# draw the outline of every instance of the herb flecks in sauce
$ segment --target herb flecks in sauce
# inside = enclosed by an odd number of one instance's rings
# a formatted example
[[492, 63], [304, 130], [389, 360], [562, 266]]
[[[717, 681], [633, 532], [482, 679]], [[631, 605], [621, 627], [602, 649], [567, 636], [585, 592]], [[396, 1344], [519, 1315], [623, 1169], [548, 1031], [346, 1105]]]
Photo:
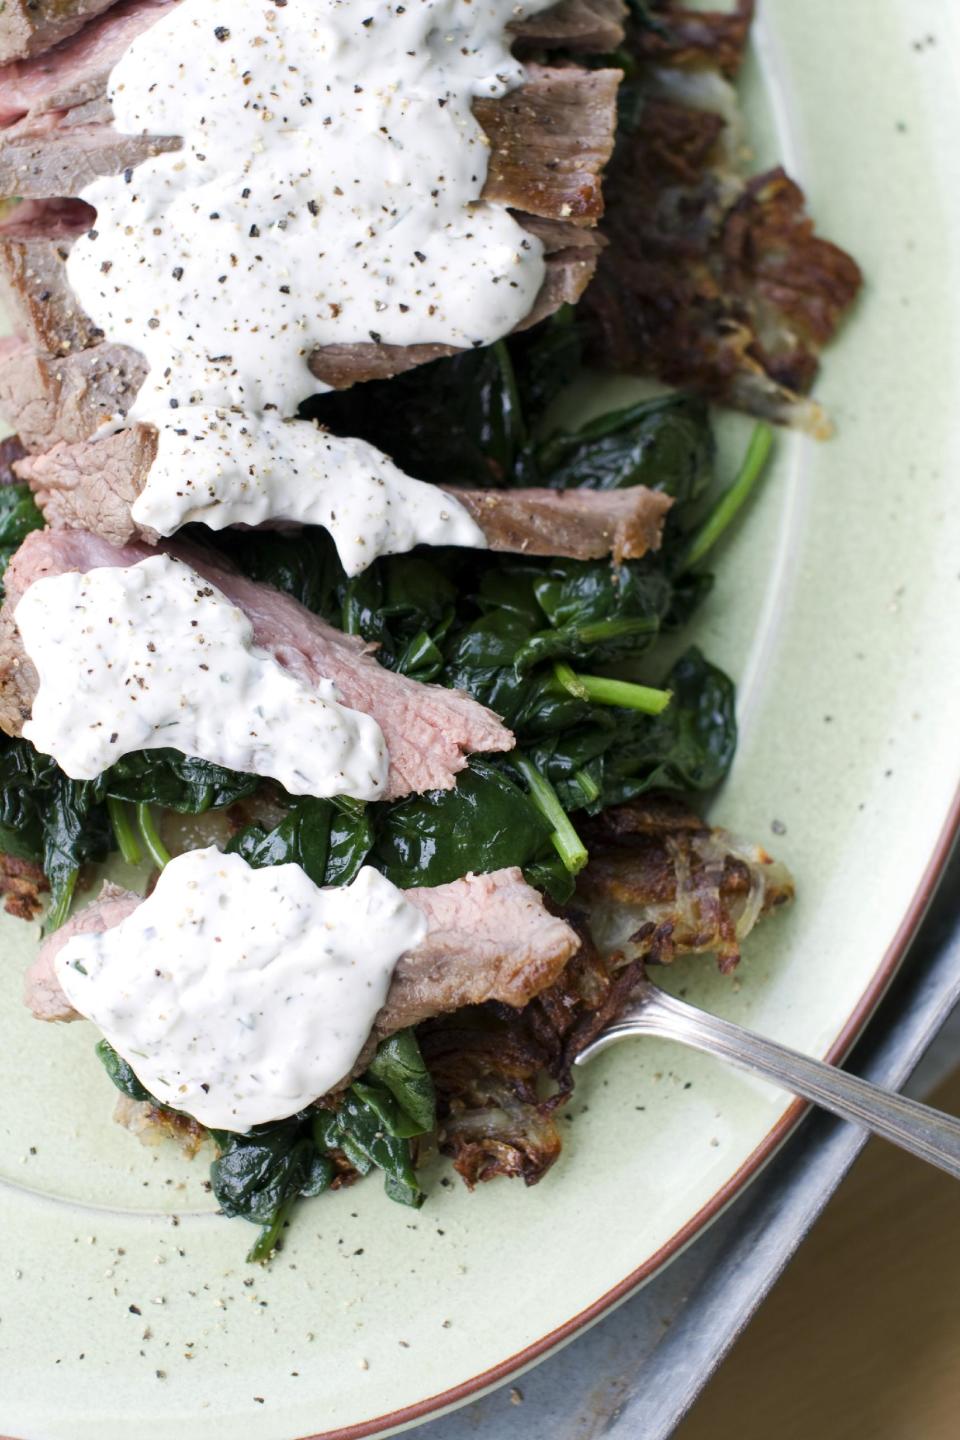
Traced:
[[153, 892], [128, 918], [106, 932], [72, 937], [55, 958], [57, 978], [74, 1007], [94, 1022], [147, 1091], [163, 1105], [184, 1110], [207, 1127], [238, 1132], [298, 1113], [349, 1074], [383, 1005], [396, 962], [425, 934], [426, 919], [391, 882], [370, 867], [363, 868], [350, 885], [320, 890], [295, 863], [254, 870], [240, 857], [209, 849], [187, 852], [168, 863]]
[[[97, 226], [74, 244], [68, 276], [85, 310], [112, 341], [135, 344], [147, 357], [150, 371], [127, 418], [154, 423], [160, 432], [159, 451], [133, 516], [169, 534], [223, 491], [236, 519], [251, 519], [243, 504], [288, 518], [289, 488], [271, 495], [286, 466], [276, 464], [279, 420], [294, 416], [301, 401], [325, 387], [311, 377], [307, 359], [317, 347], [358, 343], [487, 345], [513, 329], [530, 312], [545, 275], [542, 247], [502, 205], [482, 199], [490, 146], [471, 109], [476, 97], [500, 97], [522, 82], [523, 66], [510, 54], [506, 24], [543, 6], [543, 0], [427, 0], [412, 6], [322, 2], [266, 8], [217, 0], [185, 0], [135, 40], [111, 73], [110, 92], [117, 128], [124, 133], [183, 136], [183, 149], [154, 156], [124, 175], [95, 180], [82, 194], [97, 210]], [[368, 537], [365, 558], [413, 544], [407, 531], [433, 543], [484, 544], [458, 503], [445, 498], [441, 514], [423, 491], [396, 471], [393, 505], [381, 510], [377, 544]], [[182, 449], [210, 430], [210, 411], [219, 411], [227, 445], [206, 440], [213, 455], [186, 486]], [[317, 433], [298, 424], [281, 442], [301, 455], [300, 490], [309, 491], [311, 446], [321, 473], [326, 462]], [[347, 507], [355, 482], [370, 487], [368, 458], [341, 446], [336, 454], [342, 503]]]
[[14, 612], [25, 650], [37, 668], [40, 685], [23, 735], [41, 752], [53, 756], [70, 779], [92, 780], [122, 757], [136, 751], [171, 747], [228, 769], [275, 778], [290, 794], [343, 795], [364, 800], [378, 798], [386, 782], [388, 758], [382, 733], [374, 718], [341, 705], [334, 682], [322, 679], [307, 683], [254, 643], [252, 623], [242, 611], [183, 562], [160, 553], [129, 567], [108, 567], [41, 578], [28, 588]]

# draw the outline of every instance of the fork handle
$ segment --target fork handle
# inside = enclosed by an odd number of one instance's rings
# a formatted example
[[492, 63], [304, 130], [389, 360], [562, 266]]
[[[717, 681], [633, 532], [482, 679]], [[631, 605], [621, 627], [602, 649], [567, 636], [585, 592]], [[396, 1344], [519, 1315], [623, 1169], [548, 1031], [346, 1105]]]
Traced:
[[615, 1041], [631, 1035], [652, 1034], [677, 1041], [729, 1061], [734, 1066], [757, 1075], [897, 1145], [960, 1179], [960, 1120], [864, 1080], [699, 1009], [664, 992], [648, 982], [643, 991], [642, 1008], [609, 1026], [578, 1058], [578, 1064]]

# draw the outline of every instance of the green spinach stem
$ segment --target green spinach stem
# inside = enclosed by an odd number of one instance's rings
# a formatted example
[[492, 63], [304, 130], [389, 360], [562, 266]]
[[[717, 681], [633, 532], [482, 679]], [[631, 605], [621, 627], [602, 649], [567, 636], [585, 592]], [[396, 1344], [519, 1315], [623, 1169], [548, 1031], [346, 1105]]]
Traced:
[[69, 912], [77, 882], [80, 867], [75, 867], [69, 874], [56, 902], [47, 913], [44, 928], [45, 933], [49, 933], [59, 928], [65, 921]]
[[140, 802], [137, 806], [137, 823], [147, 854], [157, 867], [161, 870], [170, 862], [171, 857], [160, 837], [155, 824], [150, 806], [147, 802]]
[[281, 1232], [289, 1217], [298, 1196], [294, 1194], [289, 1196], [282, 1202], [272, 1220], [261, 1228], [257, 1239], [246, 1255], [247, 1262], [264, 1264], [268, 1262], [277, 1244]]
[[574, 875], [587, 863], [588, 852], [565, 811], [553, 786], [537, 769], [527, 756], [517, 756], [514, 763], [528, 785], [532, 798], [540, 811], [554, 827], [551, 839], [566, 869]]
[[773, 430], [767, 423], [761, 422], [755, 426], [739, 472], [732, 484], [719, 499], [693, 537], [678, 573], [683, 573], [699, 563], [724, 533], [740, 510], [757, 484], [773, 444]]
[[526, 429], [513, 362], [505, 342], [501, 339], [493, 344], [492, 349], [500, 372], [505, 394], [508, 396], [511, 415], [516, 426], [517, 436], [520, 446], [526, 441]]
[[596, 703], [631, 709], [657, 716], [670, 704], [672, 692], [625, 681], [575, 672], [562, 661], [554, 664], [554, 676], [566, 690], [578, 698]]
[[600, 788], [587, 771], [581, 769], [574, 772], [574, 779], [583, 793], [588, 804], [596, 800], [600, 794]]
[[113, 796], [108, 796], [106, 804], [112, 830], [122, 857], [127, 863], [136, 864], [141, 863], [141, 853], [125, 802]]
[[660, 627], [660, 620], [655, 617], [644, 616], [642, 617], [626, 617], [585, 623], [576, 627], [577, 638], [582, 645], [592, 645], [623, 637], [643, 634], [656, 633]]

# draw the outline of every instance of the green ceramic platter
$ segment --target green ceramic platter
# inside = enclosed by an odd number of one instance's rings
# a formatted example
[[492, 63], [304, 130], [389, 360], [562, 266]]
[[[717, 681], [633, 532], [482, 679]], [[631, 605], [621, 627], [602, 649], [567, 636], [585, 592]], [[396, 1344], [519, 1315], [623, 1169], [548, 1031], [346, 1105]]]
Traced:
[[[604, 1054], [583, 1076], [561, 1161], [535, 1190], [502, 1181], [471, 1194], [434, 1176], [429, 1204], [417, 1215], [389, 1203], [373, 1182], [304, 1206], [282, 1254], [269, 1270], [244, 1266], [249, 1227], [215, 1217], [202, 1159], [188, 1164], [170, 1147], [145, 1148], [111, 1123], [112, 1096], [94, 1056], [89, 1026], [41, 1027], [20, 1006], [21, 974], [37, 940], [30, 928], [5, 918], [0, 926], [0, 1431], [27, 1440], [237, 1440], [379, 1433], [459, 1401], [538, 1358], [629, 1293], [703, 1227], [760, 1165], [797, 1115], [784, 1094], [668, 1044], [648, 1040]], [[796, 873], [799, 902], [756, 934], [736, 981], [722, 981], [707, 963], [680, 964], [667, 979], [700, 1003], [816, 1055], [841, 1053], [876, 1002], [919, 918], [955, 816], [960, 725], [960, 190], [957, 10], [933, 0], [765, 0], [742, 87], [759, 164], [781, 158], [805, 185], [820, 228], [859, 257], [869, 282], [853, 320], [828, 354], [818, 393], [838, 427], [829, 444], [782, 436], [770, 480], [722, 557], [719, 582], [698, 625], [700, 640], [739, 680], [742, 741], [734, 772], [714, 807], [714, 818], [775, 850]], [[720, 429], [728, 466], [745, 441], [746, 421], [725, 418]], [[625, 383], [583, 391], [585, 409], [631, 396]]]

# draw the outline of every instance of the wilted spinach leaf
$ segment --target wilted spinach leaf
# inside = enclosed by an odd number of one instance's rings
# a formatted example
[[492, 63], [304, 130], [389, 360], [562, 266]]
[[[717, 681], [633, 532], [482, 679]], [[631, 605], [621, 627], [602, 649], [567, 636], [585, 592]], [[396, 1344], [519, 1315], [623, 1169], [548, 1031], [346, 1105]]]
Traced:
[[[267, 1260], [296, 1199], [320, 1195], [334, 1180], [337, 1168], [329, 1152], [340, 1151], [364, 1174], [376, 1166], [385, 1171], [385, 1187], [389, 1197], [409, 1205], [420, 1205], [424, 1197], [415, 1179], [409, 1140], [435, 1127], [434, 1088], [411, 1029], [384, 1041], [366, 1073], [349, 1087], [335, 1111], [308, 1109], [289, 1118], [253, 1127], [245, 1134], [212, 1128], [209, 1133], [220, 1151], [210, 1170], [212, 1189], [224, 1214], [261, 1225], [261, 1233], [248, 1255], [248, 1260]], [[115, 1086], [132, 1100], [150, 1102], [163, 1109], [137, 1078], [129, 1064], [103, 1039], [96, 1046], [97, 1055]]]
[[699, 650], [691, 647], [662, 679], [662, 688], [672, 691], [672, 703], [659, 715], [592, 705], [589, 720], [553, 734], [527, 740], [523, 746], [540, 773], [550, 781], [568, 812], [586, 808], [591, 814], [654, 789], [702, 791], [714, 788], [726, 776], [736, 748], [735, 694], [733, 684], [721, 670], [707, 662]]
[[426, 682], [435, 679], [443, 663], [439, 646], [456, 616], [458, 590], [452, 579], [435, 563], [419, 554], [387, 557], [339, 586], [340, 624], [348, 633], [359, 635], [378, 646], [378, 660], [388, 667]]
[[575, 431], [560, 431], [539, 442], [534, 437], [549, 405], [579, 372], [581, 355], [580, 333], [573, 312], [566, 308], [540, 326], [491, 346], [437, 361], [387, 381], [374, 381], [310, 400], [304, 410], [337, 433], [361, 436], [388, 453], [406, 472], [438, 484], [483, 488], [521, 484], [608, 489], [640, 484], [667, 491], [683, 503], [697, 497], [710, 481], [715, 449], [706, 405], [700, 398], [681, 394], [659, 396], [597, 418]]
[[403, 1204], [419, 1207], [425, 1197], [416, 1180], [409, 1140], [435, 1127], [435, 1100], [433, 1087], [412, 1031], [402, 1032], [381, 1045], [368, 1071], [348, 1088], [335, 1112], [318, 1112], [313, 1130], [318, 1144], [329, 1150], [341, 1150], [362, 1175], [376, 1167], [385, 1171], [385, 1190], [389, 1197]]
[[225, 1215], [242, 1217], [263, 1227], [247, 1259], [267, 1260], [296, 1199], [317, 1196], [329, 1187], [338, 1172], [329, 1152], [341, 1151], [362, 1175], [376, 1166], [384, 1171], [386, 1193], [403, 1204], [420, 1205], [424, 1197], [415, 1179], [409, 1139], [434, 1129], [435, 1117], [432, 1085], [412, 1030], [391, 1038], [381, 1046], [368, 1072], [348, 1088], [335, 1111], [308, 1109], [290, 1118], [254, 1127], [247, 1135], [218, 1130], [210, 1131], [221, 1153], [211, 1166], [212, 1189]]
[[215, 1130], [210, 1132], [220, 1151], [210, 1170], [212, 1190], [225, 1216], [240, 1217], [262, 1226], [261, 1233], [246, 1257], [251, 1261], [266, 1261], [275, 1247], [285, 1221], [297, 1199], [319, 1195], [329, 1187], [336, 1173], [334, 1164], [313, 1140], [313, 1112], [305, 1111], [288, 1119], [254, 1127], [247, 1135]]
[[102, 784], [103, 793], [126, 801], [155, 803], [180, 813], [199, 814], [213, 808], [226, 807], [251, 794], [262, 782], [258, 776], [238, 773], [196, 757], [189, 757], [171, 749], [133, 752], [124, 757], [106, 772]]
[[217, 546], [228, 553], [238, 567], [252, 579], [271, 585], [298, 600], [307, 608], [336, 624], [340, 625], [340, 606], [338, 592], [345, 579], [331, 536], [324, 529], [309, 527], [294, 534], [256, 530], [227, 530], [217, 536]]
[[558, 431], [536, 447], [536, 465], [546, 484], [559, 489], [578, 487], [605, 490], [641, 485], [673, 495], [680, 505], [701, 496], [712, 478], [715, 447], [706, 404], [696, 396], [671, 394], [647, 399], [625, 409], [603, 415], [574, 431]]
[[1, 737], [0, 742], [0, 843], [5, 851], [41, 862], [52, 891], [46, 927], [54, 930], [66, 917], [80, 865], [105, 859], [116, 846], [104, 803], [108, 795], [127, 800], [155, 802], [184, 813], [197, 813], [214, 806], [225, 806], [252, 792], [260, 782], [257, 777], [241, 775], [170, 750], [130, 754], [94, 781], [73, 781], [66, 776], [51, 757], [39, 754], [26, 740]]
[[631, 562], [614, 572], [608, 563], [570, 560], [527, 562], [512, 558], [484, 572], [477, 588], [478, 618], [453, 628], [446, 643], [447, 663], [442, 674], [443, 682], [463, 689], [498, 712], [521, 739], [566, 731], [595, 715], [598, 708], [572, 695], [555, 681], [550, 661], [586, 661], [592, 668], [624, 656], [636, 657], [654, 642], [671, 601], [669, 580], [647, 561]]
[[402, 469], [415, 476], [438, 483], [485, 487], [504, 484], [525, 441], [525, 428], [508, 347], [503, 341], [482, 349], [472, 350], [425, 365], [387, 381], [368, 381], [347, 390], [312, 398], [300, 410], [340, 435], [361, 436], [389, 454]]
[[382, 1042], [367, 1072], [367, 1078], [376, 1082], [390, 1093], [399, 1108], [417, 1128], [410, 1131], [412, 1135], [427, 1132], [435, 1125], [435, 1094], [433, 1082], [423, 1060], [413, 1030], [403, 1030]]
[[109, 1043], [106, 1039], [102, 1039], [94, 1046], [98, 1057], [112, 1082], [120, 1092], [132, 1100], [139, 1102], [151, 1102], [159, 1107], [159, 1103], [142, 1084], [129, 1064]]
[[454, 881], [471, 871], [488, 872], [508, 866], [526, 865], [547, 849], [551, 828], [526, 793], [494, 764], [475, 756], [469, 768], [460, 773], [455, 789], [425, 792], [384, 807], [378, 819], [377, 838], [371, 858], [388, 878], [403, 889], [415, 885], [438, 885]]
[[710, 664], [696, 647], [692, 647], [674, 666], [664, 683], [674, 692], [674, 701], [663, 713], [627, 730], [609, 750], [604, 760], [603, 803], [614, 805], [651, 789], [698, 791], [712, 789], [724, 778], [734, 757], [737, 735], [734, 685], [722, 671]]
[[302, 797], [296, 801], [282, 821], [270, 832], [257, 825], [249, 826], [229, 842], [227, 852], [240, 854], [254, 868], [287, 863], [299, 863], [316, 885], [350, 884], [364, 862], [373, 842], [373, 831], [370, 817], [364, 805], [348, 800], [324, 800]]
[[38, 754], [26, 740], [3, 737], [0, 741], [0, 823], [25, 858], [39, 859], [50, 884], [51, 899], [46, 928], [55, 929], [66, 917], [80, 865], [88, 861], [104, 859], [111, 847], [111, 833], [98, 782], [73, 781], [67, 778], [51, 758]]
[[581, 329], [572, 306], [566, 304], [539, 325], [510, 336], [507, 342], [514, 371], [516, 390], [521, 402], [527, 434], [532, 434], [547, 408], [580, 371], [582, 360], [582, 344]]

